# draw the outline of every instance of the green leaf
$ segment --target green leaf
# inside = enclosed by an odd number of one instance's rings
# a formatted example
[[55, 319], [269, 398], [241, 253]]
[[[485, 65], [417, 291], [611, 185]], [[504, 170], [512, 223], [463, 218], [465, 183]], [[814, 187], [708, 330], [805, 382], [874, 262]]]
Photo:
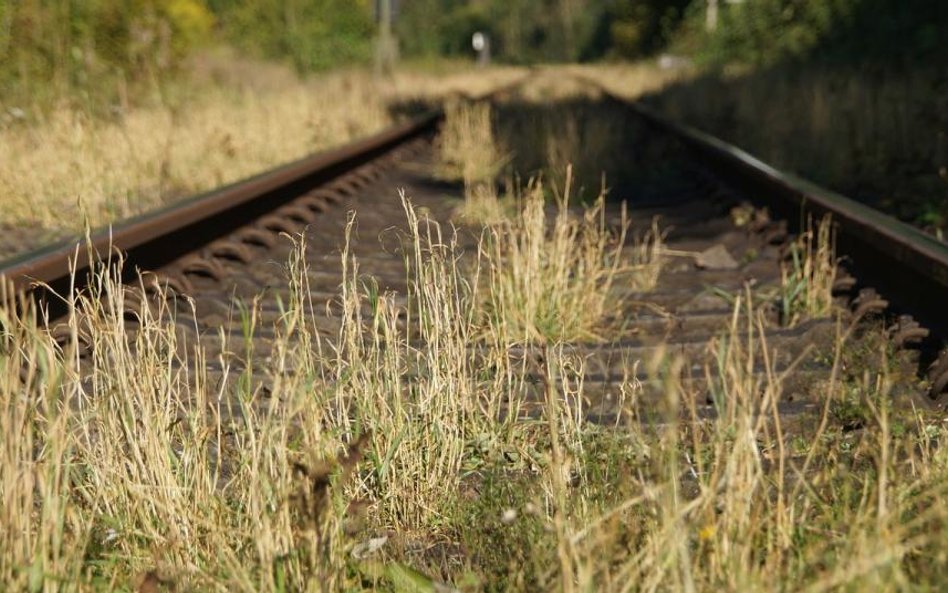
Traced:
[[38, 593], [43, 590], [44, 579], [43, 564], [42, 557], [36, 556], [30, 568], [29, 579], [29, 591], [32, 593]]
[[457, 590], [455, 588], [437, 583], [429, 577], [414, 569], [398, 562], [392, 562], [384, 564], [379, 562], [364, 562], [359, 565], [359, 570], [365, 578], [375, 581], [384, 580], [388, 582], [396, 593], [444, 593]]

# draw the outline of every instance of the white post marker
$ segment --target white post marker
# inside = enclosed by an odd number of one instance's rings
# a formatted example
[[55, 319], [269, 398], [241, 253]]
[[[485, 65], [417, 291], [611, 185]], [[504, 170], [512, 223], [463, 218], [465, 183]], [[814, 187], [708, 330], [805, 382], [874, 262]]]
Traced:
[[482, 67], [490, 63], [490, 39], [485, 33], [478, 31], [472, 35], [472, 46], [478, 56], [478, 62]]

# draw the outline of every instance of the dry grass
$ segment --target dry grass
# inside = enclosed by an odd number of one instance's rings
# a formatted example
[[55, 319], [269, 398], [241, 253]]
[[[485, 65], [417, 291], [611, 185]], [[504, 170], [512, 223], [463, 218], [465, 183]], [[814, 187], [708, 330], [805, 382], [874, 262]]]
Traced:
[[[499, 195], [496, 187], [492, 184], [481, 184], [466, 192], [463, 203], [456, 208], [455, 218], [460, 222], [475, 226], [480, 224], [493, 225], [500, 224], [509, 219], [516, 208], [514, 197], [507, 194]], [[508, 187], [512, 187], [514, 181], [508, 180]]]
[[207, 590], [303, 590], [316, 578], [333, 588], [340, 582], [339, 524], [331, 522], [330, 503], [306, 507], [293, 502], [299, 488], [308, 487], [295, 468], [316, 459], [331, 459], [341, 452], [340, 442], [324, 436], [320, 403], [300, 377], [285, 367], [294, 358], [288, 338], [297, 314], [292, 314], [273, 353], [276, 399], [264, 400], [249, 371], [233, 370], [227, 361], [221, 385], [209, 378], [203, 352], [183, 343], [166, 310], [144, 311], [141, 329], [132, 336], [123, 321], [123, 291], [107, 272], [102, 271], [89, 300], [78, 304], [83, 315], [70, 318], [74, 333], [81, 330], [92, 341], [92, 360], [80, 366], [73, 350], [61, 351], [49, 336], [35, 330], [31, 319], [16, 319], [4, 308], [2, 482], [4, 551], [0, 558], [0, 579], [9, 590], [48, 591], [73, 588], [106, 590], [152, 580]]
[[648, 91], [661, 88], [684, 75], [644, 64], [638, 65], [575, 65], [539, 67], [513, 92], [495, 100], [495, 111], [505, 124], [496, 130], [500, 142], [509, 153], [515, 170], [535, 175], [542, 171], [544, 177], [563, 184], [567, 167], [571, 166], [578, 197], [593, 200], [603, 183], [603, 173], [607, 174], [605, 181], [617, 191], [612, 197], [631, 197], [659, 167], [669, 166], [667, 155], [655, 154], [654, 160], [644, 158], [651, 151], [656, 151], [660, 145], [642, 126], [642, 121], [620, 103], [604, 97], [600, 84], [619, 94], [632, 99]]
[[103, 121], [66, 108], [41, 115], [41, 120], [33, 125], [11, 126], [0, 131], [0, 193], [3, 197], [6, 225], [32, 225], [67, 233], [79, 230], [84, 221], [99, 226], [152, 209], [174, 199], [229, 183], [316, 151], [360, 137], [384, 127], [391, 120], [368, 75], [351, 73], [332, 75], [306, 82], [287, 83], [265, 91], [223, 87], [202, 87], [165, 105], [122, 111], [111, 121]]
[[439, 161], [438, 174], [445, 179], [463, 182], [466, 196], [472, 194], [480, 187], [493, 188], [495, 180], [507, 160], [493, 133], [492, 110], [490, 104], [485, 102], [468, 102], [452, 101], [445, 107], [445, 117], [437, 142]]
[[[764, 335], [764, 318], [747, 294], [739, 297], [730, 327], [707, 346], [713, 356], [706, 369], [718, 403], [717, 419], [698, 419], [690, 386], [680, 378], [688, 362], [659, 352], [647, 364], [661, 398], [650, 406], [658, 426], [642, 421], [642, 385], [631, 379], [616, 427], [606, 430], [585, 420], [584, 363], [566, 344], [549, 341], [536, 359], [517, 362], [508, 353], [530, 331], [545, 331], [535, 320], [483, 314], [482, 303], [499, 303], [514, 282], [521, 293], [575, 295], [575, 285], [602, 291], [603, 274], [612, 274], [596, 208], [581, 223], [568, 220], [560, 208], [551, 230], [538, 193], [525, 197], [523, 218], [493, 233], [480, 259], [463, 265], [453, 234], [418, 216], [407, 200], [404, 251], [410, 290], [407, 301], [373, 291], [350, 254], [336, 309], [342, 318], [338, 335], [329, 343], [315, 329], [302, 245], [287, 266], [290, 295], [266, 365], [243, 369], [237, 361], [255, 359], [251, 343], [234, 338], [218, 361], [224, 377], [212, 375], [204, 350], [171, 322], [170, 300], [159, 298], [141, 311], [141, 328], [131, 332], [123, 314], [132, 304], [107, 270], [101, 270], [92, 293], [77, 305], [69, 325], [93, 344], [88, 359], [58, 345], [29, 319], [2, 308], [0, 355], [0, 580], [9, 590], [101, 590], [164, 583], [179, 590], [299, 591], [352, 589], [435, 590], [431, 580], [407, 567], [413, 566], [441, 579], [506, 590], [637, 591], [904, 589], [912, 582], [937, 588], [948, 562], [940, 550], [948, 512], [940, 502], [948, 486], [942, 425], [891, 410], [892, 355], [839, 329], [832, 375], [825, 381], [822, 419], [812, 428], [784, 424], [778, 412], [784, 384]], [[461, 565], [405, 553], [395, 541], [458, 539], [465, 555]], [[834, 422], [835, 409], [856, 392], [863, 428], [845, 431]], [[557, 300], [560, 313], [573, 317], [592, 305], [576, 298]], [[535, 251], [587, 254], [574, 260], [536, 258]], [[382, 549], [362, 560], [368, 541], [381, 541]], [[249, 332], [253, 330], [257, 302], [244, 313]], [[570, 282], [550, 287], [537, 271]], [[862, 374], [852, 374], [856, 353], [865, 358]], [[539, 418], [525, 413], [539, 404]]]
[[[367, 71], [346, 71], [300, 80], [286, 68], [213, 52], [197, 57], [188, 77], [155, 90], [138, 102], [107, 106], [108, 117], [75, 109], [67, 104], [48, 112], [31, 111], [29, 106], [5, 106], [0, 123], [0, 196], [5, 214], [1, 228], [12, 233], [8, 240], [0, 240], [0, 257], [81, 231], [86, 225], [98, 227], [150, 210], [182, 197], [215, 188], [312, 153], [370, 134], [392, 123], [389, 106], [413, 99], [440, 100], [463, 92], [475, 96], [524, 76], [523, 68], [498, 68], [484, 71], [456, 66], [448, 73], [408, 68], [389, 78], [376, 79]], [[21, 228], [32, 228], [32, 233], [16, 232]], [[25, 113], [23, 118], [8, 115]]]
[[646, 292], [655, 288], [658, 283], [663, 266], [669, 254], [664, 242], [666, 232], [660, 228], [659, 220], [657, 218], [652, 221], [650, 230], [644, 232], [634, 238], [634, 248], [629, 251], [629, 256], [626, 266], [627, 273], [623, 279], [631, 289], [640, 292]]
[[[824, 420], [809, 439], [788, 442], [778, 409], [783, 380], [770, 366], [763, 319], [747, 301], [738, 303], [730, 331], [708, 346], [717, 354], [713, 365], [720, 369], [718, 419], [701, 422], [689, 407], [694, 400], [678, 377], [683, 361], [660, 357], [650, 363], [665, 392], [665, 428], [654, 436], [633, 423], [626, 429], [651, 446], [644, 468], [627, 475], [632, 494], [600, 513], [574, 515], [567, 531], [572, 572], [553, 587], [565, 590], [656, 591], [752, 591], [901, 590], [918, 582], [939, 583], [938, 573], [916, 564], [941, 544], [937, 532], [948, 518], [944, 505], [932, 504], [948, 485], [939, 453], [918, 445], [917, 436], [927, 441], [931, 427], [919, 416], [909, 421], [919, 424], [897, 439], [888, 391], [890, 362], [884, 352], [876, 352], [877, 371], [859, 382], [868, 421], [865, 431], [847, 437], [825, 420], [846, 389], [837, 371], [852, 337], [843, 332], [837, 341], [833, 374], [825, 386]], [[762, 378], [749, 372], [758, 363], [769, 369]]]
[[[444, 123], [438, 142], [440, 176], [464, 181], [465, 200], [458, 210], [459, 219], [470, 224], [487, 224], [489, 228], [488, 252], [491, 286], [488, 308], [509, 335], [528, 342], [595, 338], [603, 329], [600, 324], [608, 308], [616, 304], [612, 286], [619, 273], [637, 290], [649, 290], [656, 284], [661, 267], [662, 235], [656, 226], [636, 244], [630, 256], [623, 254], [627, 228], [624, 219], [617, 236], [605, 228], [605, 190], [601, 191], [593, 206], [578, 215], [570, 210], [573, 177], [571, 164], [563, 160], [572, 156], [550, 149], [548, 163], [562, 164], [563, 187], [555, 201], [556, 212], [550, 221], [547, 212], [544, 183], [532, 180], [523, 192], [512, 178], [507, 180], [505, 196], [498, 196], [495, 181], [506, 160], [494, 136], [490, 105], [483, 103], [455, 103], [448, 104]], [[551, 147], [561, 136], [551, 132], [546, 139]], [[535, 79], [520, 91], [536, 88]]]
[[[371, 476], [361, 481], [360, 493], [377, 503], [384, 523], [403, 528], [418, 528], [436, 521], [443, 515], [446, 501], [457, 492], [465, 450], [476, 436], [486, 436], [504, 431], [504, 425], [494, 421], [505, 408], [498, 385], [505, 380], [503, 371], [485, 385], [477, 378], [478, 353], [468, 347], [476, 331], [475, 304], [477, 281], [466, 278], [459, 267], [456, 234], [443, 235], [438, 223], [420, 218], [403, 195], [408, 225], [404, 246], [406, 271], [411, 279], [408, 305], [397, 305], [395, 294], [373, 296], [370, 319], [361, 317], [371, 295], [360, 290], [363, 281], [354, 262], [346, 279], [342, 305], [343, 320], [331, 366], [336, 402], [334, 423], [347, 433], [360, 426], [373, 430], [370, 453], [377, 465]], [[517, 406], [515, 397], [507, 405]]]
[[[695, 407], [697, 388], [686, 379], [696, 362], [659, 348], [650, 361], [628, 361], [615, 424], [608, 429], [588, 422], [585, 359], [570, 350], [596, 331], [606, 298], [621, 297], [619, 273], [628, 270], [641, 288], [653, 285], [661, 266], [661, 233], [625, 248], [621, 230], [606, 229], [600, 201], [579, 217], [567, 208], [568, 187], [547, 209], [540, 184], [529, 185], [515, 214], [487, 229], [479, 253], [464, 261], [453, 230], [419, 216], [406, 198], [403, 248], [409, 295], [378, 294], [349, 251], [343, 252], [344, 276], [335, 305], [339, 332], [329, 341], [318, 332], [302, 241], [286, 266], [288, 294], [269, 353], [254, 353], [252, 340], [226, 336], [216, 358], [173, 320], [189, 306], [160, 294], [142, 309], [117, 282], [115, 268], [100, 268], [90, 293], [75, 302], [68, 328], [93, 346], [87, 353], [59, 344], [8, 297], [0, 309], [0, 589], [33, 591], [158, 589], [223, 591], [450, 590], [441, 580], [467, 590], [555, 591], [876, 591], [939, 590], [948, 568], [943, 535], [948, 527], [948, 434], [942, 420], [892, 406], [900, 365], [884, 341], [840, 325], [830, 353], [831, 372], [816, 388], [822, 413], [810, 422], [782, 419], [786, 378], [764, 333], [766, 315], [749, 291], [737, 297], [730, 325], [709, 342], [704, 374], [716, 403], [716, 418], [700, 418]], [[800, 240], [800, 276], [819, 304], [834, 263], [828, 221]], [[259, 299], [243, 308], [246, 335], [257, 330]], [[635, 374], [639, 362], [648, 367], [651, 401]], [[545, 342], [520, 359], [511, 354], [527, 341]], [[140, 317], [137, 329], [125, 320], [129, 313]]]
[[476, 99], [498, 88], [509, 86], [523, 79], [529, 74], [530, 70], [524, 67], [497, 65], [486, 69], [480, 68], [468, 61], [453, 62], [447, 61], [436, 64], [420, 67], [408, 66], [397, 71], [385, 84], [387, 96], [391, 99], [401, 101], [413, 99], [427, 101], [463, 97], [470, 99]]
[[464, 187], [464, 203], [458, 208], [457, 217], [470, 224], [497, 223], [506, 219], [512, 206], [510, 197], [499, 197], [496, 182], [502, 168], [511, 160], [494, 136], [492, 110], [490, 103], [452, 100], [446, 104], [444, 121], [436, 142], [438, 154], [437, 176], [450, 181], [462, 182]]
[[[695, 68], [682, 68], [664, 69], [652, 62], [576, 65], [563, 66], [564, 71], [595, 82], [611, 93], [628, 100], [635, 100], [645, 95], [657, 92], [676, 83], [690, 80], [700, 73]], [[587, 85], [574, 87], [574, 93], [590, 93]], [[554, 70], [553, 76], [563, 77]]]
[[510, 220], [490, 227], [487, 245], [487, 258], [490, 263], [490, 288], [487, 306], [495, 325], [501, 325], [513, 340], [553, 342], [594, 338], [602, 330], [601, 323], [608, 309], [616, 304], [616, 296], [611, 289], [622, 270], [626, 227], [625, 220], [615, 236], [606, 229], [604, 215], [604, 196], [600, 195], [596, 202], [579, 217], [569, 207], [571, 180], [568, 175], [565, 187], [555, 200], [553, 218], [548, 215], [543, 183], [531, 182], [518, 199], [520, 212]]
[[[0, 535], [0, 582], [15, 590], [53, 590], [61, 583], [99, 589], [126, 587], [143, 578], [169, 582], [185, 590], [336, 590], [359, 579], [346, 571], [353, 542], [344, 536], [348, 504], [364, 496], [375, 506], [375, 517], [392, 526], [420, 526], [442, 513], [445, 489], [458, 482], [464, 445], [496, 422], [499, 389], [487, 390], [474, 380], [467, 340], [471, 318], [468, 288], [436, 226], [421, 222], [407, 206], [410, 226], [408, 245], [414, 282], [410, 327], [424, 346], [409, 345], [408, 335], [396, 325], [397, 310], [391, 295], [381, 295], [369, 319], [360, 316], [365, 299], [354, 261], [340, 297], [343, 320], [334, 346], [322, 346], [311, 320], [305, 267], [299, 255], [288, 263], [291, 299], [264, 370], [234, 369], [240, 358], [254, 359], [238, 340], [226, 347], [241, 356], [222, 356], [223, 377], [210, 377], [205, 352], [197, 343], [182, 343], [163, 295], [141, 310], [141, 327], [131, 335], [126, 329], [124, 291], [107, 270], [99, 271], [92, 294], [74, 306], [78, 312], [69, 321], [73, 333], [89, 337], [91, 359], [81, 362], [76, 352], [61, 351], [49, 335], [33, 329], [34, 321], [3, 309], [2, 457]], [[347, 481], [363, 456], [371, 461], [371, 470]], [[246, 314], [248, 334], [254, 330], [255, 303]], [[423, 373], [416, 383], [405, 381], [409, 373]], [[270, 387], [265, 396], [260, 379]]]

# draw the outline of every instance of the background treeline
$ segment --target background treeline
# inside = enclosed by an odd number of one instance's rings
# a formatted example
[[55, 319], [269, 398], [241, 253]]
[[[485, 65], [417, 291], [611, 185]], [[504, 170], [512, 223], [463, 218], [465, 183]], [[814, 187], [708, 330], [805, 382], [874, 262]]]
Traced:
[[491, 37], [493, 56], [504, 62], [521, 63], [589, 60], [611, 56], [622, 57], [636, 57], [658, 49], [665, 45], [682, 19], [690, 0], [400, 0], [397, 27], [404, 54], [427, 56], [456, 55], [471, 55], [470, 39], [475, 30], [485, 32]]
[[114, 74], [136, 78], [153, 77], [175, 68], [192, 49], [206, 38], [213, 25], [213, 16], [199, 0], [132, 0], [120, 2], [104, 0], [0, 0], [0, 82], [5, 92], [12, 93], [23, 89], [35, 92], [61, 93], [65, 91], [90, 90], [102, 82], [103, 75]]
[[[499, 62], [520, 63], [636, 59], [667, 50], [710, 66], [738, 62], [759, 65], [818, 60], [841, 63], [870, 60], [892, 62], [946, 60], [948, 48], [942, 37], [948, 29], [948, 1], [931, 0], [717, 0], [719, 12], [715, 29], [708, 30], [707, 13], [714, 0], [392, 0], [396, 33], [403, 58], [471, 57], [470, 38], [476, 30], [490, 34], [494, 59]], [[43, 103], [43, 96], [76, 98], [129, 93], [130, 89], [175, 75], [195, 52], [208, 45], [228, 45], [252, 56], [289, 62], [301, 73], [345, 64], [371, 62], [378, 28], [376, 16], [380, 0], [0, 0], [0, 104]]]
[[0, 0], [0, 103], [9, 98], [43, 100], [37, 94], [75, 97], [100, 91], [103, 86], [112, 89], [158, 80], [177, 73], [195, 51], [210, 45], [228, 44], [254, 56], [289, 61], [301, 71], [322, 69], [341, 64], [370, 60], [375, 29], [372, 0]]
[[948, 1], [935, 0], [719, 0], [716, 26], [709, 30], [708, 11], [711, 0], [400, 0], [398, 28], [403, 49], [409, 55], [470, 55], [469, 39], [474, 31], [486, 31], [492, 36], [494, 55], [505, 62], [570, 61], [609, 58], [639, 58], [666, 50], [687, 55], [707, 65], [738, 61], [751, 64], [765, 64], [808, 58], [816, 51], [823, 60], [881, 59], [887, 60], [945, 55], [944, 33], [948, 30]]
[[948, 23], [948, 3], [941, 0], [746, 0], [734, 5], [721, 0], [718, 26], [712, 31], [707, 30], [703, 2], [690, 4], [690, 13], [676, 36], [676, 49], [693, 54], [705, 63], [719, 64], [737, 61], [757, 65], [810, 60], [828, 63], [914, 61], [923, 58], [944, 58], [948, 49], [943, 39]]
[[[948, 3], [940, 0], [746, 0], [740, 3], [721, 1], [717, 27], [709, 32], [706, 19], [709, 0], [393, 0], [400, 46], [405, 57], [470, 56], [470, 37], [477, 30], [491, 34], [494, 55], [499, 61], [519, 63], [643, 57], [668, 48], [710, 62], [770, 63], [804, 56], [816, 49], [837, 59], [855, 55], [885, 58], [926, 55], [946, 48], [942, 38], [948, 19]], [[264, 57], [289, 60], [302, 71], [371, 59], [377, 0], [0, 0], [0, 74], [4, 83], [43, 80], [75, 86], [103, 71], [120, 72], [131, 78], [153, 75], [175, 69], [187, 55], [202, 44], [223, 42]]]

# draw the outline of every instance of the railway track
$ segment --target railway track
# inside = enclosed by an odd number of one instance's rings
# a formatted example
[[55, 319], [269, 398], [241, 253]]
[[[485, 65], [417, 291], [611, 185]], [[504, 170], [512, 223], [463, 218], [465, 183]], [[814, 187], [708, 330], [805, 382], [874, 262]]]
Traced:
[[[630, 105], [637, 116], [692, 155], [658, 200], [632, 208], [633, 235], [642, 233], [656, 217], [665, 229], [666, 262], [655, 289], [637, 292], [626, 286], [616, 286], [612, 330], [604, 340], [567, 346], [584, 360], [588, 417], [598, 422], [613, 423], [621, 413], [616, 389], [634, 377], [646, 386], [632, 413], [647, 418], [662, 396], [661, 388], [636, 361], [650, 360], [659, 351], [683, 357], [683, 379], [694, 396], [697, 415], [715, 414], [714, 351], [707, 346], [736, 322], [731, 298], [778, 287], [788, 245], [807, 216], [832, 215], [844, 264], [834, 289], [841, 316], [809, 319], [788, 327], [775, 311], [761, 337], [775, 358], [765, 366], [752, 365], [751, 376], [782, 373], [783, 395], [778, 407], [787, 420], [811, 421], [821, 412], [821, 385], [838, 370], [829, 360], [841, 326], [857, 328], [857, 334], [884, 339], [896, 352], [899, 368], [894, 391], [907, 403], [941, 406], [948, 383], [948, 357], [940, 352], [948, 321], [948, 247], [892, 219], [770, 167], [727, 144], [666, 120], [643, 105]], [[433, 176], [437, 158], [432, 143], [441, 115], [433, 111], [352, 145], [317, 155], [118, 226], [113, 232], [94, 235], [88, 243], [56, 245], [2, 265], [0, 275], [44, 304], [53, 320], [69, 311], [67, 302], [54, 295], [82, 289], [91, 261], [75, 254], [122, 252], [124, 277], [130, 284], [124, 300], [132, 312], [166, 289], [192, 303], [180, 309], [176, 320], [185, 345], [202, 344], [210, 375], [224, 377], [228, 355], [239, 365], [266, 367], [260, 360], [239, 360], [226, 350], [227, 339], [252, 339], [254, 352], [268, 353], [274, 337], [269, 328], [280, 318], [287, 295], [283, 265], [297, 247], [288, 237], [304, 233], [310, 295], [320, 310], [336, 298], [343, 275], [341, 251], [352, 211], [357, 211], [357, 230], [350, 245], [364, 275], [376, 278], [379, 290], [406, 295], [408, 288], [394, 229], [404, 222], [404, 211], [395, 189], [400, 188], [435, 220], [448, 221], [460, 200], [460, 188], [445, 185]], [[239, 305], [259, 300], [259, 329], [251, 336], [243, 336]], [[461, 229], [460, 246], [468, 255], [477, 252], [477, 229]], [[329, 314], [319, 318], [319, 329], [331, 340], [339, 321]], [[73, 330], [52, 328], [63, 342], [84, 338]], [[509, 350], [515, 360], [538, 355], [529, 346]], [[619, 205], [608, 205], [609, 224], [619, 225]], [[259, 379], [263, 390], [271, 379], [264, 372]], [[135, 315], [128, 316], [129, 331], [135, 331]], [[84, 342], [80, 354], [87, 356], [92, 345]]]

